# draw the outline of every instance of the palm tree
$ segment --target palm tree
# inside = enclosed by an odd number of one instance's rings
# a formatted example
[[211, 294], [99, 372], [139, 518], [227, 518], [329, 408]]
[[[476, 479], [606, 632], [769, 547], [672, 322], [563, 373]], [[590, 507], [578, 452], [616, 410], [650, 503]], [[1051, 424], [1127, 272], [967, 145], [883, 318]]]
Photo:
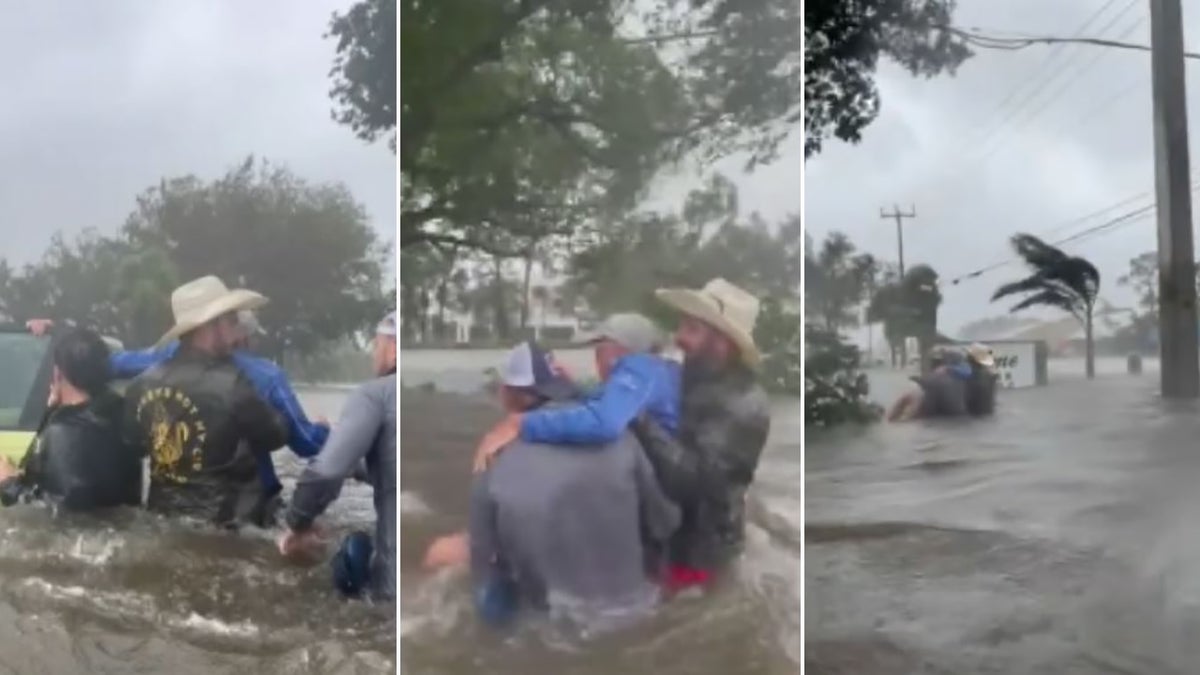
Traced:
[[1009, 312], [1016, 312], [1029, 307], [1041, 305], [1059, 308], [1070, 313], [1083, 324], [1085, 330], [1086, 352], [1086, 372], [1088, 379], [1094, 376], [1093, 314], [1100, 285], [1100, 274], [1093, 264], [1081, 257], [1073, 257], [1031, 235], [1019, 234], [1012, 238], [1012, 246], [1034, 273], [1024, 279], [1006, 284], [998, 288], [992, 297], [993, 301], [1008, 295], [1025, 294], [1025, 298], [1011, 308]]

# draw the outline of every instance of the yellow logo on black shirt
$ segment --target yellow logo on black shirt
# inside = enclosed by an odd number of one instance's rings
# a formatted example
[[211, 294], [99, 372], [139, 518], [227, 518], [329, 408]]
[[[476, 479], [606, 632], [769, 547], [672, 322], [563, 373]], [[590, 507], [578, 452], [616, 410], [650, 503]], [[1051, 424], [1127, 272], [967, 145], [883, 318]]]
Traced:
[[200, 471], [203, 467], [203, 447], [207, 434], [207, 429], [195, 404], [186, 394], [170, 387], [159, 387], [146, 390], [138, 400], [136, 408], [136, 419], [147, 441], [150, 457], [151, 477], [177, 483], [187, 482], [187, 474]]

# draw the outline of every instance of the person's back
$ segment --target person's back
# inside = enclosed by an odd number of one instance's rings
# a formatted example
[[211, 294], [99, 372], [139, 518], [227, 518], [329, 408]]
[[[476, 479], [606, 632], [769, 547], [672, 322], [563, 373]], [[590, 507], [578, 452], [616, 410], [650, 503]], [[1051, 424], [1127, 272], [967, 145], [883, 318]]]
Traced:
[[341, 418], [329, 444], [305, 470], [299, 479], [286, 520], [292, 529], [309, 529], [316, 518], [338, 497], [344, 478], [352, 473], [360, 458], [365, 460], [367, 479], [373, 489], [373, 500], [377, 519], [370, 568], [370, 583], [373, 596], [381, 600], [394, 599], [396, 584], [396, 516], [397, 512], [396, 415], [397, 378], [393, 372], [361, 385], [348, 399]]
[[231, 524], [244, 517], [258, 500], [256, 455], [282, 446], [286, 435], [280, 418], [256, 394], [250, 382], [229, 358], [213, 356], [184, 348], [170, 360], [146, 372], [134, 380], [127, 391], [124, 430], [128, 442], [150, 457], [149, 507], [179, 515], [188, 515], [221, 524]]
[[72, 510], [86, 510], [136, 504], [140, 503], [141, 463], [138, 455], [123, 442], [120, 426], [123, 406], [121, 398], [114, 393], [104, 393], [81, 405], [65, 406], [55, 410], [42, 433], [37, 448], [24, 467], [28, 482], [36, 487], [37, 493]]
[[942, 366], [915, 380], [924, 392], [924, 396], [916, 416], [923, 418], [948, 417], [959, 417], [967, 414], [967, 381], [963, 376]]
[[0, 483], [0, 502], [10, 505], [23, 496], [44, 498], [72, 510], [86, 510], [136, 504], [140, 501], [141, 462], [137, 453], [124, 442], [121, 431], [122, 399], [110, 390], [109, 349], [101, 337], [88, 330], [75, 330], [56, 338], [52, 351], [54, 366], [51, 379], [48, 415], [35, 441], [22, 461], [20, 474]]
[[516, 584], [522, 601], [536, 607], [565, 611], [582, 621], [615, 612], [644, 610], [657, 600], [657, 588], [649, 576], [656, 571], [647, 569], [646, 547], [664, 543], [678, 524], [678, 510], [660, 491], [648, 462], [633, 436], [625, 432], [614, 444], [566, 453], [562, 448], [516, 441], [506, 448], [487, 471], [476, 478], [472, 495], [470, 538], [472, 571], [478, 585], [505, 579]]

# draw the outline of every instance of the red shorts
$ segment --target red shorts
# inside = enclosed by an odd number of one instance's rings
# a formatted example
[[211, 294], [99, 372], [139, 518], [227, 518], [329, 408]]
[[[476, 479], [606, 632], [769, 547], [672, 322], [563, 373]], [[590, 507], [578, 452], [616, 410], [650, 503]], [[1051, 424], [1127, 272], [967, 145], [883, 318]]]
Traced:
[[663, 583], [664, 588], [670, 593], [676, 593], [692, 587], [708, 585], [712, 577], [708, 571], [682, 566], [673, 565], [668, 567], [664, 576]]

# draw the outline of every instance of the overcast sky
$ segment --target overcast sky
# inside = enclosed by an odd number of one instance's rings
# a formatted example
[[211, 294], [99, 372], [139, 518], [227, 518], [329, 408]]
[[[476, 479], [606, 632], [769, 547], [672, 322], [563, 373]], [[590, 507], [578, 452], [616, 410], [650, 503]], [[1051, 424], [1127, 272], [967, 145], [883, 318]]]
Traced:
[[[880, 207], [916, 208], [917, 218], [905, 222], [905, 264], [930, 263], [942, 276], [944, 300], [938, 320], [951, 333], [968, 321], [1005, 313], [1012, 301], [988, 302], [996, 287], [1023, 274], [1016, 263], [951, 286], [951, 279], [1012, 257], [1006, 240], [1015, 232], [1028, 232], [1055, 241], [1152, 202], [1154, 177], [1149, 54], [1081, 45], [1061, 48], [1038, 46], [1015, 52], [979, 50], [954, 76], [918, 80], [888, 61], [877, 74], [883, 109], [858, 146], [831, 141], [820, 155], [806, 162], [805, 226], [818, 242], [833, 229], [847, 233], [859, 247], [891, 262], [896, 259], [895, 223], [880, 219]], [[954, 24], [1001, 35], [1006, 32], [1074, 36], [1095, 15], [1084, 35], [1148, 44], [1148, 4], [1142, 0], [1005, 0], [961, 0]], [[1157, 248], [1153, 213], [1147, 218], [1063, 246], [1068, 252], [1089, 258], [1102, 273], [1101, 297], [1123, 307], [1133, 304], [1132, 293], [1116, 284], [1133, 256]], [[1185, 41], [1190, 50], [1200, 49], [1200, 0], [1185, 0]], [[1188, 79], [1189, 116], [1194, 122], [1200, 109], [1200, 86], [1194, 61]], [[1122, 202], [1126, 205], [1083, 222], [1070, 221]], [[1195, 176], [1198, 129], [1190, 138]]]
[[0, 200], [4, 245], [1, 255], [21, 264], [41, 255], [55, 230], [72, 234], [89, 227], [113, 234], [134, 207], [136, 195], [163, 177], [192, 173], [214, 179], [252, 153], [286, 166], [310, 181], [343, 181], [366, 208], [374, 226], [391, 241], [395, 231], [395, 158], [384, 142], [370, 147], [330, 119], [329, 79], [334, 44], [322, 38], [332, 12], [351, 6], [350, 0], [157, 2], [46, 2], [5, 4], [5, 19], [0, 24], [0, 81], [5, 82], [6, 104], [0, 108]]

